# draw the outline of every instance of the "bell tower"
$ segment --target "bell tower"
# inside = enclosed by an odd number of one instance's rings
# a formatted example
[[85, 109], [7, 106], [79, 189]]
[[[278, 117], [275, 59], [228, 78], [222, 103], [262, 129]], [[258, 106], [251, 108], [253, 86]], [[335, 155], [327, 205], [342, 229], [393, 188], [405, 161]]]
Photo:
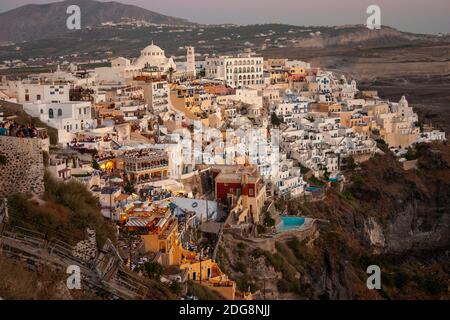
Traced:
[[196, 77], [195, 58], [195, 56], [194, 47], [187, 47], [187, 55], [186, 53], [187, 63], [186, 70], [188, 74], [192, 74], [194, 78], [195, 77]]

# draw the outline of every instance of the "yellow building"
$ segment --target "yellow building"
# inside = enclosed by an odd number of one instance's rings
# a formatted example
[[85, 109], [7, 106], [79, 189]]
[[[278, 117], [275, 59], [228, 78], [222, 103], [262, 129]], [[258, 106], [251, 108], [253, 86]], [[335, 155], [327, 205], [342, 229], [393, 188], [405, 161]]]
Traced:
[[385, 114], [390, 112], [389, 105], [386, 103], [382, 103], [375, 105], [371, 105], [363, 107], [363, 110], [366, 111], [369, 116], [373, 116], [373, 117], [377, 116], [381, 114]]
[[282, 58], [278, 58], [273, 59], [265, 59], [264, 62], [264, 70], [268, 70], [272, 68], [282, 67], [286, 66], [288, 59]]
[[185, 112], [189, 118], [198, 118], [203, 113], [209, 111], [212, 105], [212, 97], [208, 92], [204, 91], [202, 87], [190, 87], [182, 85], [173, 85], [171, 89], [171, 101], [173, 106], [181, 111]]
[[319, 103], [319, 112], [332, 112], [337, 113], [341, 112], [342, 108], [343, 107], [339, 104], [333, 103], [335, 104], [323, 103]]
[[338, 116], [340, 119], [341, 126], [342, 125], [346, 127], [350, 127], [350, 121], [354, 112], [355, 111], [342, 111], [338, 113], [333, 115], [334, 116]]
[[385, 129], [380, 130], [380, 135], [390, 147], [397, 147], [406, 148], [416, 141], [419, 136], [420, 132], [420, 128], [416, 127], [417, 128], [412, 128], [410, 122], [406, 121], [396, 121], [391, 124], [391, 132], [389, 132]]
[[289, 73], [292, 75], [298, 75], [302, 76], [306, 75], [306, 71], [304, 67], [294, 66], [289, 69]]
[[188, 279], [196, 282], [207, 287], [212, 290], [222, 295], [226, 299], [231, 300], [240, 299], [251, 300], [252, 298], [251, 293], [239, 293], [236, 289], [236, 283], [228, 278], [228, 276], [221, 271], [217, 263], [210, 258], [202, 259], [201, 260], [197, 254], [185, 250], [183, 260], [180, 266], [181, 270], [188, 269]]
[[168, 266], [173, 265], [179, 266], [180, 270], [187, 270], [189, 279], [207, 287], [217, 292], [227, 299], [232, 300], [237, 298], [242, 299], [251, 299], [251, 293], [241, 293], [236, 291], [236, 283], [228, 278], [228, 276], [221, 271], [217, 263], [211, 259], [206, 257], [201, 259], [198, 253], [186, 250], [182, 246], [179, 239], [178, 222], [177, 218], [171, 214], [170, 209], [166, 208], [154, 208], [149, 211], [136, 211], [128, 213], [130, 216], [139, 217], [139, 223], [127, 222], [126, 226], [138, 225], [141, 229], [143, 224], [149, 233], [141, 236], [144, 243], [144, 248], [146, 252], [154, 252], [158, 254], [158, 259], [162, 265]]
[[142, 238], [144, 242], [144, 247], [145, 251], [156, 252], [161, 255], [161, 263], [164, 265], [179, 265], [181, 262], [183, 249], [179, 241], [178, 223], [176, 217], [171, 215], [168, 217], [164, 217], [158, 220], [154, 226], [147, 235], [143, 235]]
[[289, 73], [287, 69], [283, 68], [275, 68], [268, 70], [269, 74], [270, 83], [273, 84], [285, 83], [289, 82]]

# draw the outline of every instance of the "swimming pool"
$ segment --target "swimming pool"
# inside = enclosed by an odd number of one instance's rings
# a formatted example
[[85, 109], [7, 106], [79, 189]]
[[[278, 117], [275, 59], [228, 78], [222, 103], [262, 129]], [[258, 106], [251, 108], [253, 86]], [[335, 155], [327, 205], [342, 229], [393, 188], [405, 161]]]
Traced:
[[310, 186], [312, 187], [306, 187], [306, 191], [312, 191], [310, 192], [319, 191], [323, 189], [318, 187], [314, 187]]
[[281, 216], [281, 221], [276, 227], [277, 232], [283, 232], [298, 229], [302, 226], [303, 226], [305, 222], [305, 218], [301, 217], [289, 216]]

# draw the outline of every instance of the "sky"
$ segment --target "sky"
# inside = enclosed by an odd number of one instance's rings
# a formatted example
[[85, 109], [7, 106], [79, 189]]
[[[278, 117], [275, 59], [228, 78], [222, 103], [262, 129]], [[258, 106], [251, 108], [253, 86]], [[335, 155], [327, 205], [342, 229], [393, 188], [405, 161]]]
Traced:
[[[159, 13], [187, 19], [193, 22], [218, 24], [225, 23], [248, 24], [277, 22], [298, 25], [336, 25], [365, 23], [368, 16], [366, 9], [369, 5], [376, 4], [381, 8], [381, 25], [388, 25], [404, 31], [436, 34], [440, 32], [445, 33], [450, 33], [450, 0], [312, 0], [178, 0], [115, 0], [118, 2], [136, 5]], [[6, 11], [25, 4], [32, 3], [36, 4], [54, 2], [56, 0], [0, 0], [0, 12]]]

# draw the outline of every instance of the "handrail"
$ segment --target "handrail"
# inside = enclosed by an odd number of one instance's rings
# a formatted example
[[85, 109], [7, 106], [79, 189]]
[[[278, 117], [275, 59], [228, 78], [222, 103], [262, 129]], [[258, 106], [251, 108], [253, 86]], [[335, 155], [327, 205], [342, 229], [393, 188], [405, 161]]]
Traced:
[[[94, 287], [107, 292], [121, 299], [126, 299], [143, 298], [144, 293], [148, 288], [139, 277], [124, 271], [122, 266], [119, 265], [118, 271], [115, 277], [108, 282], [100, 280], [95, 270], [89, 267], [87, 263], [73, 256], [71, 250], [68, 246], [57, 239], [46, 241], [45, 236], [41, 233], [20, 227], [15, 226], [10, 228], [0, 235], [3, 252], [18, 259], [26, 259], [26, 261], [31, 261], [37, 264], [43, 264], [63, 269], [69, 265], [75, 264], [82, 268], [82, 274], [90, 286]], [[36, 236], [29, 236], [22, 233], [18, 233], [11, 231], [12, 228], [21, 230], [22, 232], [28, 231]], [[41, 238], [37, 237], [40, 233]]]

